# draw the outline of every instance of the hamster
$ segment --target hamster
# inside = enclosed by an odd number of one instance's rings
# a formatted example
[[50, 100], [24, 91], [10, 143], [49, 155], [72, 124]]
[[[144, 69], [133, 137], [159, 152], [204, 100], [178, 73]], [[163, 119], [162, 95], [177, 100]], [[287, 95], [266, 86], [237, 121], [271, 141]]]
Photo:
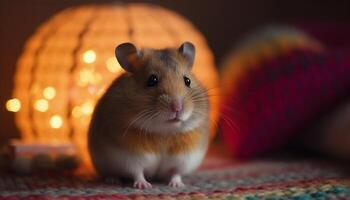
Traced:
[[132, 179], [134, 182], [133, 186], [140, 189], [153, 187], [148, 180], [164, 180], [169, 181], [169, 186], [176, 187], [184, 186], [181, 176], [191, 172], [199, 166], [207, 150], [209, 129], [209, 103], [207, 91], [191, 72], [195, 56], [195, 48], [193, 44], [185, 41], [178, 49], [139, 49], [130, 43], [124, 43], [116, 47], [115, 53], [118, 61], [125, 72], [114, 81], [98, 102], [93, 114], [89, 129], [88, 144], [90, 156], [97, 173], [103, 176]]

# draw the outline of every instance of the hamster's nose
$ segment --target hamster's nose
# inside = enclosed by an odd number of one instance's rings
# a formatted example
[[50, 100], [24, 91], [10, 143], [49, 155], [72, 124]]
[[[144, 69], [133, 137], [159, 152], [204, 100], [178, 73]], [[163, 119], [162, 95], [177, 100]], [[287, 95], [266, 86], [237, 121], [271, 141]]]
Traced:
[[174, 112], [179, 112], [181, 111], [183, 107], [182, 100], [180, 99], [174, 99], [171, 104], [170, 107], [171, 111]]

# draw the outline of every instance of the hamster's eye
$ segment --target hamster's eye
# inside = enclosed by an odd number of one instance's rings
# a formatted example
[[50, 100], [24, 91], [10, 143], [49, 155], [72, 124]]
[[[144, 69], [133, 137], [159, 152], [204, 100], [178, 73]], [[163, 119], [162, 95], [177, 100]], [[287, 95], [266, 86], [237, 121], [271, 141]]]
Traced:
[[190, 87], [191, 83], [191, 81], [188, 77], [184, 76], [184, 81], [186, 86], [189, 87]]
[[149, 76], [147, 84], [148, 87], [152, 87], [157, 85], [158, 83], [158, 76], [154, 74], [153, 74]]

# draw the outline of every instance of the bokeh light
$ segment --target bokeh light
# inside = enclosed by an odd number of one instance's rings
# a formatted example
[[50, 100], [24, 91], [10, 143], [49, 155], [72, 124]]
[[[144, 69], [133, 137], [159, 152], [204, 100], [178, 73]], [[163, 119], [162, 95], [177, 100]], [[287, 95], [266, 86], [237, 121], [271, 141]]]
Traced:
[[84, 62], [90, 64], [90, 63], [94, 63], [96, 59], [96, 54], [93, 50], [89, 50], [87, 51], [83, 54], [83, 58]]
[[47, 100], [45, 99], [40, 99], [36, 101], [34, 105], [35, 109], [41, 112], [46, 112], [48, 110], [49, 106], [49, 104]]
[[55, 115], [51, 117], [50, 120], [50, 124], [52, 128], [57, 129], [62, 127], [63, 123], [62, 117], [58, 115]]
[[19, 100], [20, 99], [14, 98], [9, 100], [6, 103], [6, 109], [11, 112], [18, 112], [21, 108], [21, 104]]
[[106, 66], [109, 71], [113, 73], [115, 73], [122, 70], [122, 69], [115, 57], [110, 57], [106, 62]]
[[45, 98], [50, 100], [54, 98], [56, 94], [56, 91], [54, 87], [48, 86], [50, 87], [46, 87], [43, 92], [43, 95]]

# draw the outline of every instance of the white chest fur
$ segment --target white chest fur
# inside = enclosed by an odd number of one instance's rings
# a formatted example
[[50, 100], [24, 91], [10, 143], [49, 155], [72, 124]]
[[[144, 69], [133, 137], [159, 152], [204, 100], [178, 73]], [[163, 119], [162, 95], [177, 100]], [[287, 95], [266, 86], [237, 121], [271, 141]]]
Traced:
[[137, 153], [137, 154], [117, 148], [108, 148], [98, 147], [93, 150], [91, 155], [94, 162], [96, 168], [101, 174], [118, 176], [127, 177], [132, 177], [135, 173], [139, 171], [143, 171], [146, 177], [153, 178], [159, 178], [168, 177], [172, 173], [186, 174], [191, 172], [197, 168], [203, 159], [206, 150], [198, 149], [194, 149], [189, 152], [177, 154], [169, 154], [165, 152], [160, 153]]

